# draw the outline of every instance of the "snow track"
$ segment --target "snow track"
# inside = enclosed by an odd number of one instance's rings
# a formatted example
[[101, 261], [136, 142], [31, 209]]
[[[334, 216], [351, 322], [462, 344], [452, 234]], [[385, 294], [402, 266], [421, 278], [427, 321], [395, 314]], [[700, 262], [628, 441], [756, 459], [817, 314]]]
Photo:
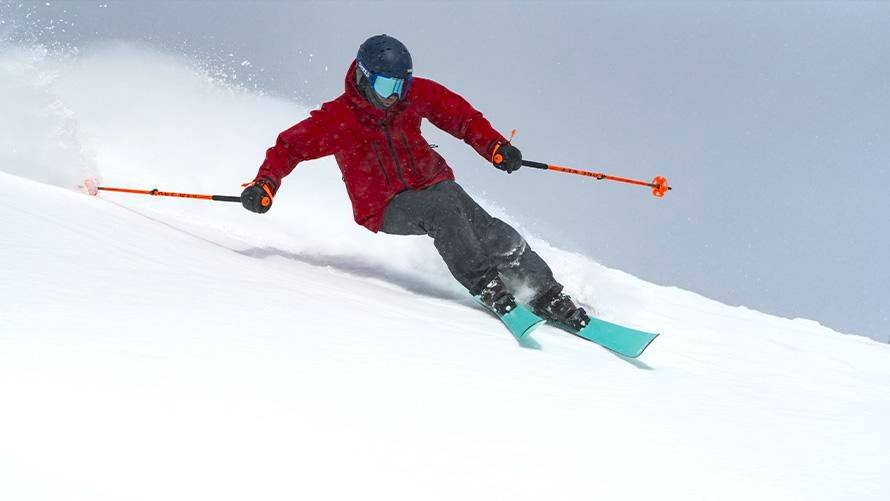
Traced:
[[[267, 216], [249, 214], [236, 205], [108, 194], [96, 199], [62, 187], [72, 175], [57, 163], [69, 153], [82, 171], [100, 174], [107, 183], [174, 190], [235, 193], [277, 131], [306, 113], [287, 103], [218, 87], [176, 59], [139, 49], [115, 46], [61, 61], [33, 51], [3, 50], [0, 65], [10, 91], [0, 98], [3, 108], [34, 118], [27, 130], [0, 119], [8, 141], [39, 151], [41, 133], [52, 157], [35, 157], [27, 170], [19, 153], [0, 153], [0, 499], [178, 500], [209, 499], [889, 499], [890, 348], [861, 337], [843, 335], [806, 320], [788, 320], [723, 305], [679, 289], [656, 286], [529, 238], [578, 298], [595, 307], [603, 318], [664, 333], [635, 364], [548, 326], [535, 333], [542, 350], [520, 349], [498, 322], [475, 305], [450, 278], [427, 239], [373, 235], [352, 223], [346, 197], [331, 158], [298, 167]], [[62, 105], [70, 122], [64, 137], [51, 135], [53, 116]], [[114, 101], [139, 94], [136, 108]], [[189, 120], [176, 121], [175, 110], [188, 110]]]

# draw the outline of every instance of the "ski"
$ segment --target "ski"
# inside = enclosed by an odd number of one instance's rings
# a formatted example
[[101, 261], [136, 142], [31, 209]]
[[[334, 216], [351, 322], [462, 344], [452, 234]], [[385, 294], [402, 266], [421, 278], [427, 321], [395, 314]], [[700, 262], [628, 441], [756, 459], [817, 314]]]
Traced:
[[561, 324], [555, 324], [565, 330], [582, 338], [595, 343], [625, 357], [632, 358], [638, 358], [659, 334], [641, 331], [605, 321], [591, 316], [589, 324], [579, 331]]
[[546, 321], [539, 317], [526, 307], [517, 303], [515, 308], [509, 312], [503, 315], [499, 315], [496, 311], [487, 305], [478, 296], [473, 298], [486, 309], [499, 318], [518, 342], [524, 346], [530, 332]]

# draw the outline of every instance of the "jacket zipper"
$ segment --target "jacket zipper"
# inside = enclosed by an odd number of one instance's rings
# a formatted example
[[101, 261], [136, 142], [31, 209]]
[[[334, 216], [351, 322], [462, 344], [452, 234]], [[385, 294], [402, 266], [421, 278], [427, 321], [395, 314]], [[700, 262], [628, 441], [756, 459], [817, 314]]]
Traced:
[[371, 145], [376, 157], [379, 166], [384, 176], [387, 187], [390, 183], [389, 177], [386, 171], [379, 152], [377, 148], [376, 142], [372, 142]]
[[402, 183], [405, 188], [406, 189], [410, 188], [402, 175], [400, 166], [400, 162], [397, 155], [389, 128], [386, 122], [385, 121], [381, 122], [384, 129], [385, 135], [389, 149], [395, 163], [397, 176]]
[[407, 140], [407, 138], [404, 132], [399, 132], [408, 155], [409, 166], [416, 180], [418, 175], [415, 163], [411, 149]]

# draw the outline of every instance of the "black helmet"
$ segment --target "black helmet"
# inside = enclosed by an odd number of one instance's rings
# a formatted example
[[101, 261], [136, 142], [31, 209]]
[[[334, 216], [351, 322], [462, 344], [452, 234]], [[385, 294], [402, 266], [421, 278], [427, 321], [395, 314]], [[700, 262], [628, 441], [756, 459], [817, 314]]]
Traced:
[[404, 44], [395, 38], [384, 34], [374, 36], [366, 40], [360, 47], [356, 58], [361, 70], [367, 77], [369, 73], [383, 75], [389, 77], [406, 79], [410, 77], [413, 69], [413, 65], [410, 53]]
[[371, 104], [380, 109], [385, 109], [392, 104], [392, 96], [396, 95], [398, 99], [404, 99], [408, 92], [412, 78], [413, 66], [411, 56], [404, 44], [394, 38], [384, 34], [371, 37], [360, 46], [356, 59], [357, 84], [360, 91]]

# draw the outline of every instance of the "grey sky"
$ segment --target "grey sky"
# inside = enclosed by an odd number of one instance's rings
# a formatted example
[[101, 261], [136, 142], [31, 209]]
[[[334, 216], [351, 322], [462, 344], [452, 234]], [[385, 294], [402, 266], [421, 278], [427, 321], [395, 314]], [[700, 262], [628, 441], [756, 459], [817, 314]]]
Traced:
[[551, 173], [526, 171], [508, 176], [486, 166], [469, 148], [436, 132], [430, 134], [465, 186], [507, 208], [538, 236], [653, 282], [685, 288], [719, 300], [785, 316], [812, 318], [837, 329], [887, 341], [890, 273], [886, 183], [890, 153], [890, 3], [647, 3], [485, 3], [119, 2], [5, 2], [0, 11], [6, 27], [21, 26], [15, 36], [83, 46], [109, 38], [139, 41], [237, 72], [240, 82], [314, 106], [341, 93], [344, 71], [364, 38], [382, 32], [398, 37], [412, 50], [416, 74], [437, 80], [465, 96], [503, 132], [518, 128], [517, 143], [526, 158], [641, 178], [665, 175], [677, 189], [656, 201], [644, 190]]

